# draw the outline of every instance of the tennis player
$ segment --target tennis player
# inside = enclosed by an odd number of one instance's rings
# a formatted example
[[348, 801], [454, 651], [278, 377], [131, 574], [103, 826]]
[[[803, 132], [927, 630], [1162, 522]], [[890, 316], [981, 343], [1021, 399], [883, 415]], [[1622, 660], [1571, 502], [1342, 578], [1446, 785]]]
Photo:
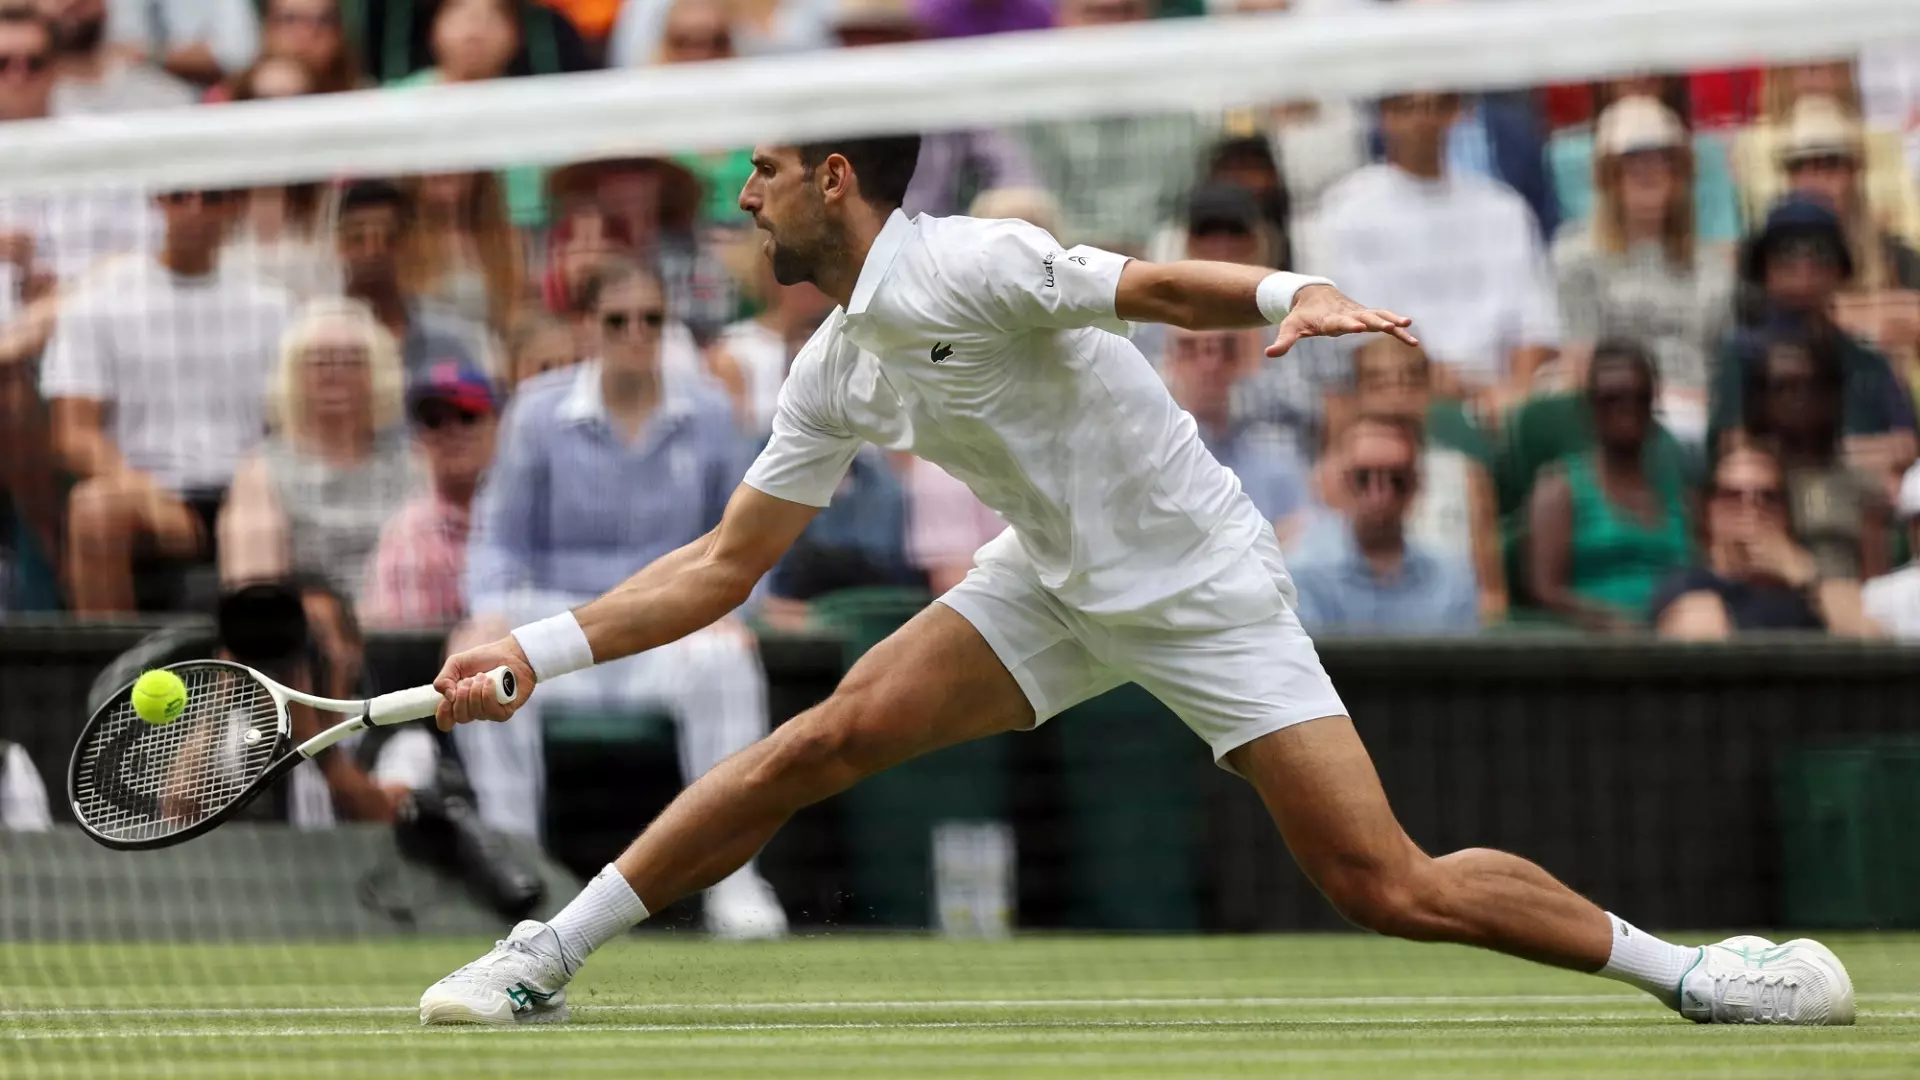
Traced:
[[1132, 680], [1156, 695], [1209, 745], [1218, 762], [1256, 787], [1300, 866], [1347, 919], [1385, 935], [1474, 945], [1634, 984], [1696, 1022], [1852, 1023], [1852, 986], [1838, 958], [1816, 942], [1737, 938], [1705, 947], [1671, 945], [1603, 911], [1521, 857], [1481, 848], [1430, 858], [1396, 822], [1370, 759], [1294, 613], [1294, 592], [1271, 529], [1125, 334], [1127, 322], [1161, 322], [1195, 330], [1277, 324], [1272, 357], [1306, 337], [1381, 332], [1414, 344], [1408, 318], [1356, 304], [1323, 279], [1210, 262], [1147, 263], [1089, 247], [1067, 247], [1021, 221], [906, 216], [898, 209], [919, 153], [917, 136], [758, 149], [739, 203], [769, 235], [766, 251], [781, 283], [812, 282], [841, 305], [799, 353], [782, 391], [772, 437], [712, 532], [653, 563], [600, 599], [449, 659], [439, 677], [441, 725], [509, 719], [479, 676], [507, 664], [531, 685], [669, 643], [734, 611], [833, 494], [861, 442], [917, 453], [963, 481], [1012, 526], [980, 550], [972, 574], [859, 660], [830, 698], [700, 777], [549, 923], [523, 921], [492, 952], [428, 988], [419, 1005], [422, 1022], [507, 1024], [565, 1019], [565, 986], [596, 948], [675, 900], [720, 881], [752, 857], [793, 813], [889, 767], [945, 746], [1038, 724], [1077, 703]]

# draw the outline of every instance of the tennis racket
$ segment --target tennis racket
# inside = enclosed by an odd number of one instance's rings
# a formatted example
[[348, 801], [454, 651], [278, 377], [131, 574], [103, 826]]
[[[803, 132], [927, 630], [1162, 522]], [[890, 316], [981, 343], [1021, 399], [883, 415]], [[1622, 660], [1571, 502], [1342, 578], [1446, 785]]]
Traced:
[[[168, 847], [204, 834], [236, 814], [258, 795], [300, 764], [365, 728], [413, 721], [433, 715], [443, 698], [432, 686], [421, 686], [359, 701], [324, 698], [293, 690], [242, 664], [204, 659], [168, 666], [184, 683], [189, 694], [183, 713], [169, 724], [153, 725], [138, 717], [132, 705], [132, 682], [118, 691], [92, 715], [79, 738], [68, 771], [68, 794], [77, 822], [96, 841], [113, 849], [134, 850]], [[294, 742], [288, 705], [292, 702], [351, 717], [301, 742]], [[519, 695], [513, 671], [502, 666], [489, 674], [499, 702], [510, 703]]]

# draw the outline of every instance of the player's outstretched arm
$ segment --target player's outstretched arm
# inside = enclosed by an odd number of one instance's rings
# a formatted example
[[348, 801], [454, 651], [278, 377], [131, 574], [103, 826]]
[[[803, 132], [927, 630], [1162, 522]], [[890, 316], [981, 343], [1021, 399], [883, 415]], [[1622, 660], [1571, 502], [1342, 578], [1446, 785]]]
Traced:
[[1117, 316], [1130, 322], [1158, 322], [1192, 330], [1235, 329], [1267, 323], [1279, 326], [1274, 344], [1267, 350], [1268, 356], [1281, 356], [1302, 338], [1370, 332], [1387, 333], [1416, 346], [1418, 341], [1408, 330], [1412, 320], [1384, 309], [1368, 308], [1348, 298], [1325, 280], [1278, 273], [1260, 267], [1208, 261], [1147, 262], [1134, 259], [1122, 270], [1115, 298]]
[[450, 656], [433, 684], [445, 699], [435, 717], [442, 730], [476, 719], [505, 720], [529, 695], [523, 692], [511, 707], [498, 704], [484, 675], [502, 664], [511, 667], [530, 689], [545, 677], [635, 654], [674, 641], [717, 621], [744, 603], [761, 577], [774, 566], [818, 512], [818, 508], [780, 499], [743, 484], [736, 489], [717, 528], [653, 562], [606, 594], [571, 613], [523, 627], [499, 640]]

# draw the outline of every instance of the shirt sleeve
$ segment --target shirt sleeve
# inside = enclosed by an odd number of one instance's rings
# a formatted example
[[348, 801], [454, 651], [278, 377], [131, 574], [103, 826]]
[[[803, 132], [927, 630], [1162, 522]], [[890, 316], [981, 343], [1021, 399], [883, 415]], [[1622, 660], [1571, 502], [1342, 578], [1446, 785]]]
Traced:
[[1063, 247], [1048, 232], [1022, 222], [1006, 221], [989, 224], [980, 236], [969, 238], [972, 258], [952, 261], [950, 273], [963, 305], [973, 304], [982, 323], [1003, 331], [1096, 327], [1124, 335], [1128, 324], [1117, 316], [1116, 301], [1119, 278], [1130, 257], [1087, 246]]
[[240, 72], [254, 62], [259, 52], [260, 40], [259, 16], [250, 0], [220, 0], [212, 16], [212, 23], [205, 43], [223, 70], [229, 74]]
[[63, 304], [58, 314], [55, 329], [47, 347], [41, 373], [41, 394], [44, 399], [77, 398], [104, 401], [113, 399], [115, 383], [109, 319], [92, 290], [84, 289]]
[[830, 503], [862, 442], [832, 410], [828, 382], [828, 324], [801, 350], [781, 390], [770, 439], [748, 469], [743, 483], [775, 498], [822, 508]]

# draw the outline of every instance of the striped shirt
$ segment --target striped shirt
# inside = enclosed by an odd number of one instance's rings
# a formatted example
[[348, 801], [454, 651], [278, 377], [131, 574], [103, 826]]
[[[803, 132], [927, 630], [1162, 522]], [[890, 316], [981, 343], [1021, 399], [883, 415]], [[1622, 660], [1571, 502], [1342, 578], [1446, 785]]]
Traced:
[[736, 429], [731, 403], [670, 363], [662, 365], [662, 401], [634, 444], [625, 444], [610, 423], [601, 393], [601, 365], [592, 362], [538, 376], [523, 385], [506, 411], [495, 460], [475, 503], [466, 577], [470, 611], [493, 614], [505, 612], [515, 592], [538, 590], [590, 596], [605, 592], [642, 567], [713, 529], [745, 470], [747, 447]]
[[462, 592], [471, 519], [469, 507], [449, 502], [436, 491], [414, 498], [383, 528], [360, 600], [359, 615], [366, 625], [383, 628], [441, 628], [453, 626], [466, 614]]

